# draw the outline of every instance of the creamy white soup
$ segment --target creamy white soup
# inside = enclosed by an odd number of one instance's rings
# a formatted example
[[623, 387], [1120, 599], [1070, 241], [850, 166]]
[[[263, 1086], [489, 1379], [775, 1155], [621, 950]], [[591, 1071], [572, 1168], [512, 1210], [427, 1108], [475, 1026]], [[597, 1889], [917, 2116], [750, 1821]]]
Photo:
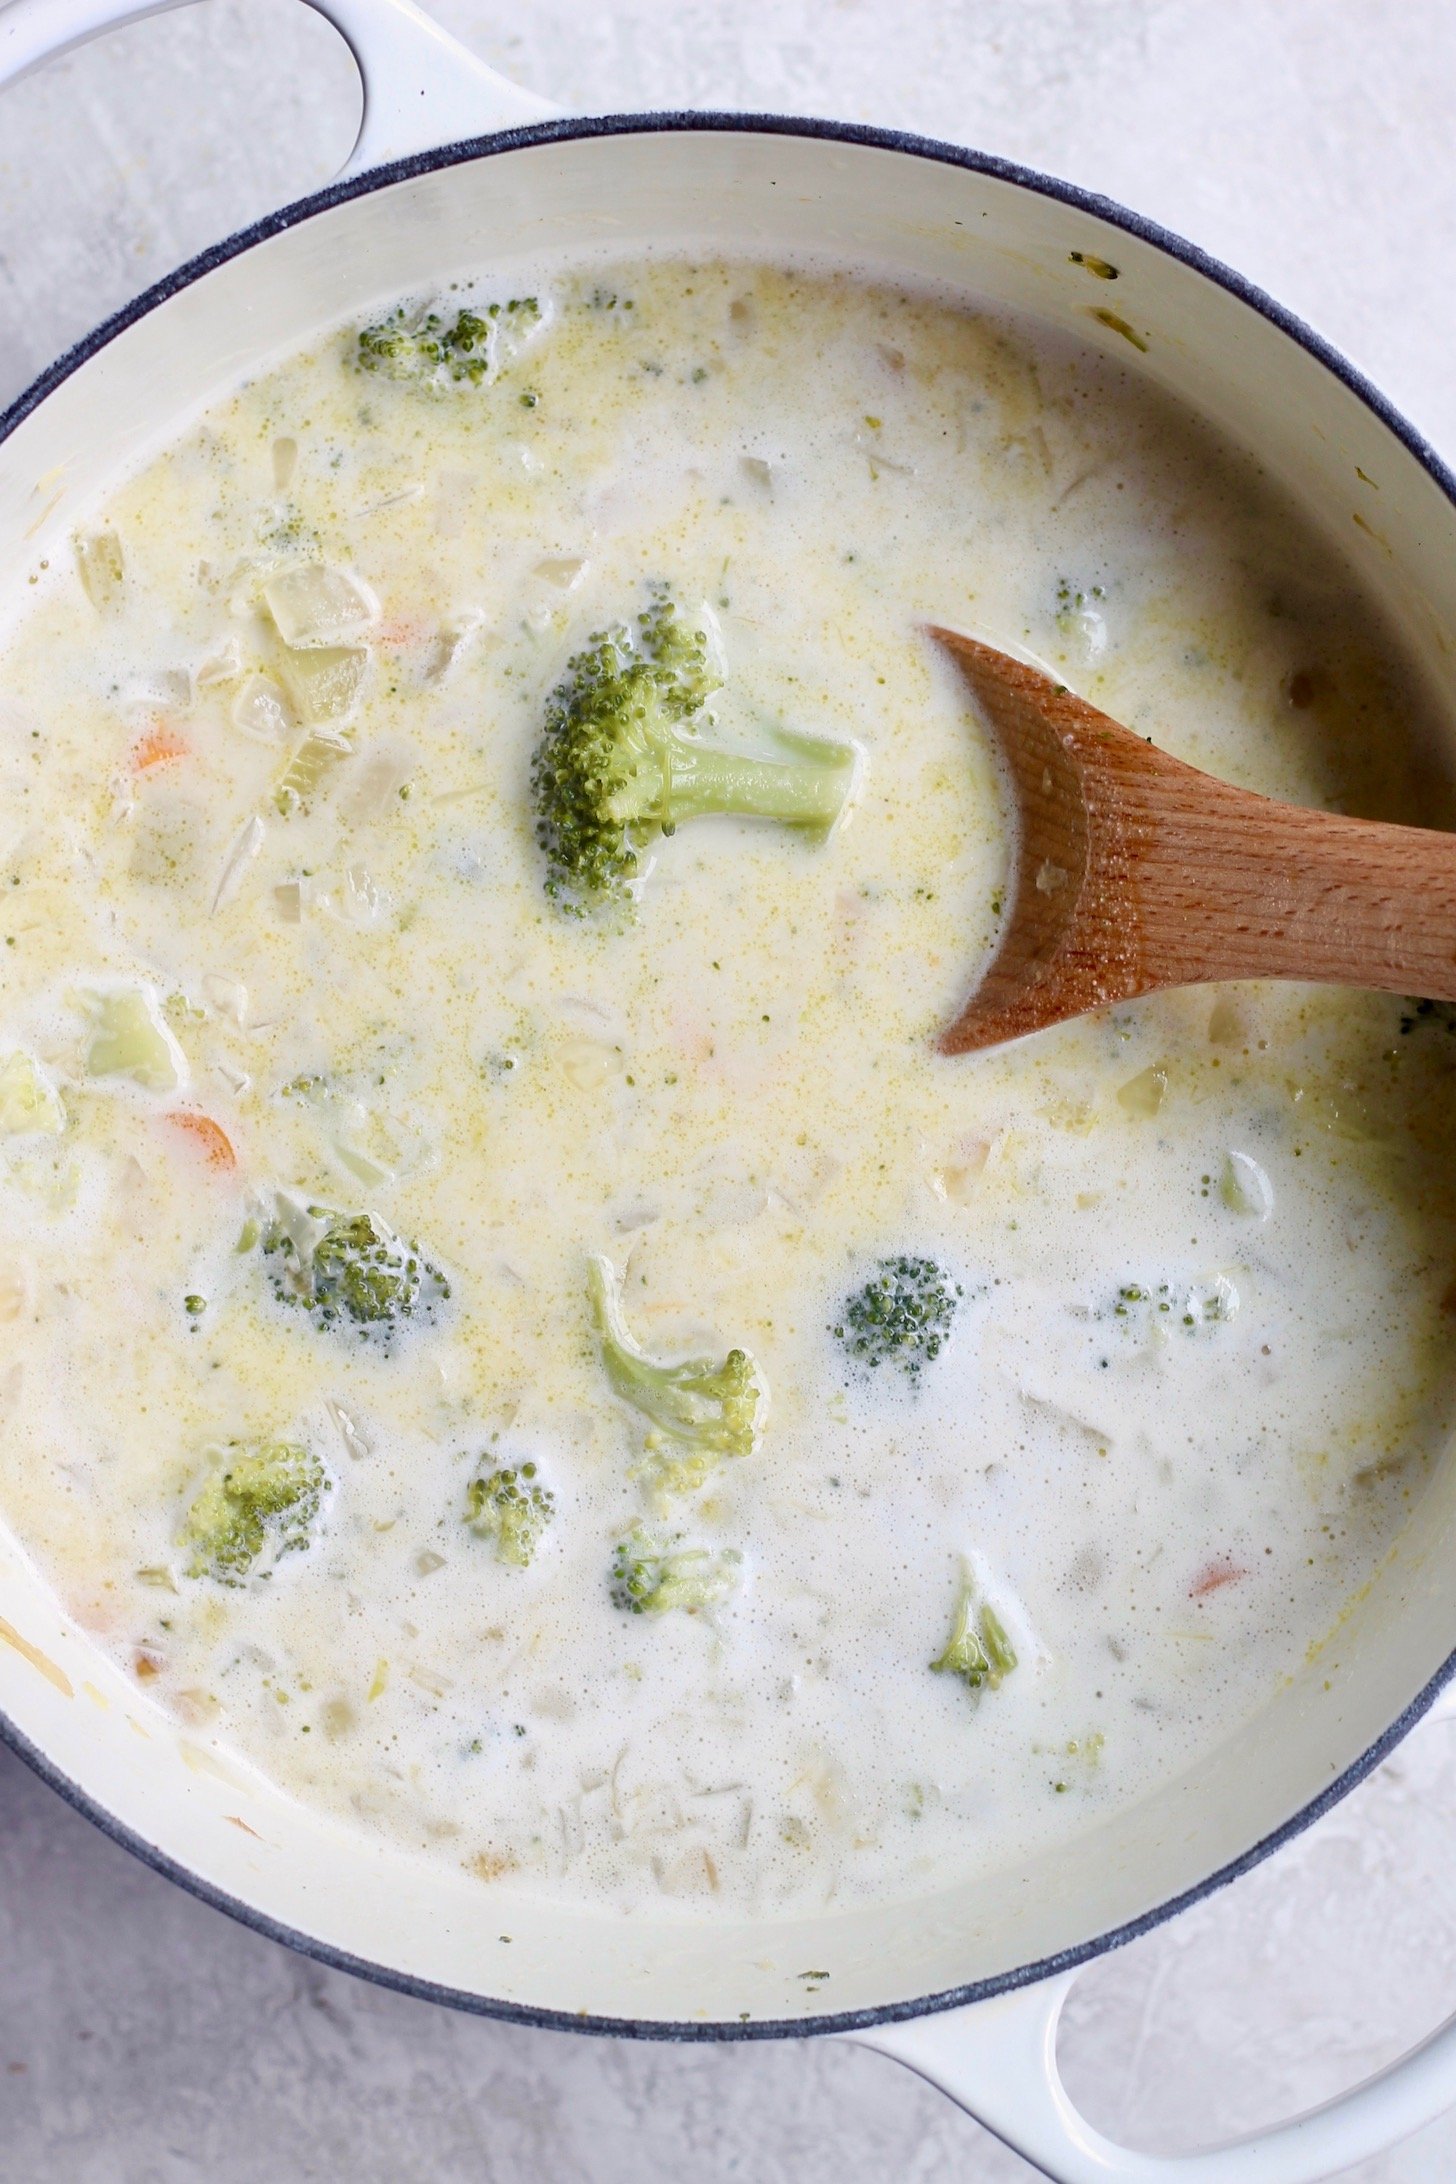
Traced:
[[1028, 653], [1139, 733], [1242, 784], [1329, 808], [1430, 820], [1448, 810], [1409, 673], [1343, 564], [1253, 471], [1110, 360], [953, 304], [824, 273], [656, 261], [403, 300], [248, 382], [112, 495], [28, 589], [0, 656], [0, 1513], [81, 1622], [159, 1704], [297, 1797], [511, 1890], [635, 1907], [803, 1909], [996, 1868], [1148, 1792], [1255, 1712], [1330, 1633], [1410, 1518], [1451, 1413], [1453, 1062], [1449, 1012], [1364, 994], [1263, 986], [1188, 991], [1106, 1013], [993, 1055], [947, 1060], [934, 1043], [997, 943], [1010, 845], [997, 766], [928, 620]]

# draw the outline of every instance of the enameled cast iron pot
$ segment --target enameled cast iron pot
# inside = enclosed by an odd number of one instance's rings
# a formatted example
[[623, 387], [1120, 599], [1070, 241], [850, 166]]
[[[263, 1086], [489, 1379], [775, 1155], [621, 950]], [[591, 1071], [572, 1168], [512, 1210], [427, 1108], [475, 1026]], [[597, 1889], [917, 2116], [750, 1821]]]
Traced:
[[[1255, 2141], [1169, 2161], [1113, 2147], [1073, 2111], [1055, 2069], [1056, 2018], [1077, 1966], [1238, 1874], [1349, 1791], [1423, 1715], [1456, 1665], [1456, 1465], [1446, 1464], [1369, 1590], [1305, 1669], [1226, 1744], [1130, 1811], [986, 1884], [962, 1879], [908, 1901], [793, 1920], [694, 1920], [667, 1904], [633, 1918], [503, 1898], [482, 1882], [345, 1831], [214, 1755], [148, 1703], [67, 1617], [16, 1544], [0, 1531], [0, 1733], [72, 1802], [155, 1867], [252, 1926], [330, 1963], [471, 2010], [546, 2026], [685, 2040], [847, 2034], [922, 2071], [1061, 2184], [1140, 2179], [1147, 2184], [1303, 2184], [1379, 2150], [1456, 2101], [1456, 2024], [1345, 2099]], [[352, 46], [366, 87], [362, 137], [340, 181], [207, 252], [96, 331], [39, 379], [0, 420], [0, 612], [110, 481], [178, 432], [199, 407], [324, 325], [480, 266], [643, 250], [825, 257], [1028, 312], [1108, 352], [1250, 450], [1340, 545], [1396, 621], [1456, 725], [1456, 480], [1383, 399], [1305, 328], [1215, 262], [1107, 201], [958, 148], [832, 123], [704, 114], [565, 119], [488, 71], [404, 0], [309, 0]], [[0, 11], [0, 84], [103, 30], [182, 0], [14, 0]]]

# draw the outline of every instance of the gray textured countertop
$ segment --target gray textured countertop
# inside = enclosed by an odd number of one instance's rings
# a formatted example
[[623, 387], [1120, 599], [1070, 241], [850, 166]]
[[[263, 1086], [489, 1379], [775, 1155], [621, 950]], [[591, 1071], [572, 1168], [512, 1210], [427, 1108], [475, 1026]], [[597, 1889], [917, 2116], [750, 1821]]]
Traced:
[[[8, 1755], [0, 1754], [0, 2184], [332, 2184], [632, 2184], [690, 2175], [696, 2184], [1025, 2184], [1033, 2172], [900, 2068], [837, 2043], [680, 2049], [550, 2035], [469, 2019], [321, 1970], [193, 1901], [105, 1840]], [[1448, 278], [1456, 232], [1449, 96], [1456, 69], [1456, 8], [1442, 0], [1032, 0], [527, 0], [437, 0], [431, 12], [506, 72], [581, 109], [714, 105], [841, 114], [965, 141], [1104, 189], [1227, 258], [1321, 328], [1456, 459], [1455, 309]], [[1359, 2077], [1456, 2007], [1456, 1727], [1432, 1725], [1317, 1827], [1242, 1882], [1083, 1975], [1068, 2010], [1062, 2056], [1071, 2088], [1095, 2121], [1140, 2143], [1186, 2146], [1284, 2114]], [[291, 0], [212, 0], [209, 6], [135, 27], [0, 96], [0, 403], [101, 315], [197, 248], [324, 179], [349, 149], [358, 101], [351, 66], [329, 30]], [[1456, 2116], [1350, 2174], [1364, 2184], [1447, 2184], [1456, 2172]]]

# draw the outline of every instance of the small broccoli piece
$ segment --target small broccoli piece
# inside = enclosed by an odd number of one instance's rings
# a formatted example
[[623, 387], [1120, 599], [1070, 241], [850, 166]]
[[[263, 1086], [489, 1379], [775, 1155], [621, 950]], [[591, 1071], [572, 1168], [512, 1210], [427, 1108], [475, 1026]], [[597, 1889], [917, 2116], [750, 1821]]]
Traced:
[[612, 1605], [623, 1611], [636, 1614], [659, 1614], [674, 1610], [695, 1613], [727, 1602], [742, 1581], [742, 1557], [735, 1549], [713, 1550], [679, 1544], [682, 1536], [653, 1533], [638, 1521], [615, 1548], [610, 1579]]
[[450, 1296], [449, 1282], [420, 1252], [416, 1244], [403, 1241], [372, 1213], [340, 1214], [321, 1207], [297, 1208], [280, 1199], [280, 1214], [264, 1233], [263, 1246], [274, 1292], [280, 1301], [306, 1310], [319, 1329], [351, 1326], [361, 1339], [388, 1342], [402, 1324], [411, 1319], [431, 1320], [439, 1303]]
[[[183, 1526], [182, 1541], [190, 1550], [187, 1575], [239, 1586], [271, 1547], [273, 1560], [307, 1546], [329, 1480], [320, 1460], [296, 1442], [265, 1443], [233, 1456], [207, 1481], [192, 1504]], [[271, 1576], [270, 1567], [256, 1574]]]
[[834, 826], [850, 791], [855, 761], [853, 747], [779, 728], [771, 734], [783, 757], [763, 760], [702, 740], [698, 728], [713, 725], [704, 708], [721, 682], [709, 659], [706, 634], [683, 625], [666, 587], [656, 586], [634, 629], [621, 624], [596, 633], [572, 659], [550, 699], [531, 774], [538, 843], [546, 856], [546, 894], [575, 915], [601, 902], [624, 900], [639, 869], [639, 849], [691, 819], [720, 813], [766, 818], [821, 838]]
[[[520, 345], [520, 337], [535, 330], [543, 316], [536, 297], [527, 297], [490, 305], [482, 313], [463, 307], [451, 322], [435, 311], [413, 315], [402, 307], [377, 324], [359, 330], [354, 361], [359, 369], [423, 387], [476, 386], [495, 377], [506, 357], [502, 352]], [[508, 344], [502, 338], [507, 331], [514, 337]]]
[[555, 1512], [555, 1496], [537, 1480], [537, 1468], [533, 1461], [517, 1467], [498, 1468], [473, 1480], [467, 1490], [467, 1523], [480, 1535], [495, 1539], [497, 1560], [521, 1567], [528, 1567]]
[[978, 1690], [985, 1684], [994, 1690], [1017, 1665], [1017, 1656], [1002, 1623], [990, 1605], [983, 1602], [977, 1607], [973, 1580], [968, 1572], [964, 1577], [950, 1637], [942, 1655], [930, 1664], [933, 1671], [959, 1675], [970, 1688]]
[[1186, 1334], [1231, 1322], [1240, 1310], [1239, 1292], [1228, 1276], [1216, 1275], [1204, 1285], [1126, 1283], [1119, 1287], [1110, 1314], [1146, 1337], [1177, 1328]]
[[935, 1360], [944, 1346], [963, 1295], [962, 1287], [934, 1262], [925, 1258], [901, 1256], [879, 1260], [876, 1271], [863, 1287], [846, 1300], [840, 1320], [830, 1330], [856, 1362], [871, 1370], [891, 1362], [913, 1381], [925, 1362]]
[[1398, 1026], [1402, 1035], [1408, 1035], [1419, 1026], [1443, 1029], [1448, 1035], [1456, 1031], [1456, 1003], [1425, 998], [1411, 998], [1405, 1002]]
[[682, 1449], [662, 1452], [661, 1466], [670, 1475], [676, 1462], [680, 1491], [702, 1484], [720, 1458], [748, 1456], [754, 1445], [761, 1391], [754, 1364], [746, 1351], [735, 1347], [720, 1361], [701, 1358], [664, 1366], [641, 1355], [624, 1326], [616, 1277], [608, 1261], [594, 1257], [589, 1266], [589, 1296], [607, 1375], [616, 1394], [650, 1420], [656, 1432], [649, 1436], [648, 1450], [657, 1450], [659, 1435]]
[[632, 1466], [629, 1475], [644, 1486], [650, 1505], [660, 1510], [672, 1497], [698, 1492], [707, 1484], [721, 1459], [718, 1453], [667, 1440], [661, 1433], [654, 1432], [647, 1434], [642, 1455]]

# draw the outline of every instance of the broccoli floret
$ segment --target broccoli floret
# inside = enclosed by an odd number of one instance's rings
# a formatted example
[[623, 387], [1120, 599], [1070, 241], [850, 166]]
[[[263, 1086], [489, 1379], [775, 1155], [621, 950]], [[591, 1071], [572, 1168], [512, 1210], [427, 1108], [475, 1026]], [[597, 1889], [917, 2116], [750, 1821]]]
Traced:
[[421, 386], [476, 385], [493, 377], [499, 366], [503, 329], [518, 337], [534, 329], [542, 317], [537, 298], [528, 297], [491, 305], [482, 313], [464, 307], [451, 323], [434, 311], [419, 315], [399, 308], [380, 323], [359, 330], [355, 359], [359, 369]]
[[930, 1664], [933, 1671], [959, 1675], [971, 1689], [979, 1690], [983, 1685], [995, 1689], [1017, 1665], [1017, 1656], [1002, 1622], [987, 1602], [977, 1603], [973, 1579], [968, 1572], [964, 1577], [950, 1637], [942, 1655]]
[[531, 775], [537, 838], [547, 860], [546, 893], [572, 914], [628, 896], [643, 846], [692, 819], [715, 813], [767, 818], [819, 837], [831, 830], [849, 793], [856, 758], [852, 747], [779, 728], [771, 732], [782, 759], [748, 757], [702, 739], [699, 728], [713, 725], [704, 708], [721, 681], [711, 664], [704, 632], [684, 625], [665, 587], [657, 586], [634, 628], [619, 624], [597, 633], [571, 661], [549, 701]]
[[674, 1610], [695, 1612], [722, 1604], [732, 1596], [742, 1580], [742, 1558], [735, 1549], [715, 1550], [681, 1545], [681, 1535], [658, 1535], [637, 1522], [615, 1548], [611, 1572], [611, 1600], [619, 1610], [636, 1614], [659, 1614]]
[[664, 1366], [644, 1357], [631, 1340], [622, 1318], [616, 1276], [606, 1259], [594, 1258], [589, 1267], [589, 1295], [607, 1375], [615, 1392], [652, 1422], [648, 1445], [662, 1484], [679, 1491], [702, 1485], [720, 1458], [747, 1456], [754, 1446], [761, 1390], [753, 1361], [742, 1348], [731, 1349], [721, 1361], [701, 1358]]
[[[229, 1457], [200, 1490], [187, 1515], [181, 1537], [190, 1551], [186, 1574], [195, 1578], [208, 1577], [226, 1585], [240, 1585], [270, 1548], [273, 1560], [306, 1547], [329, 1480], [319, 1458], [299, 1444], [280, 1441], [261, 1445]], [[259, 1576], [271, 1576], [271, 1568], [258, 1571]]]
[[420, 1252], [416, 1244], [403, 1241], [372, 1213], [342, 1214], [320, 1207], [298, 1208], [280, 1203], [280, 1217], [270, 1224], [262, 1240], [274, 1292], [280, 1301], [305, 1310], [318, 1328], [352, 1327], [361, 1339], [388, 1342], [402, 1324], [414, 1317], [428, 1321], [451, 1292], [447, 1280]]
[[872, 1277], [845, 1302], [840, 1320], [830, 1329], [856, 1363], [873, 1370], [889, 1362], [911, 1379], [917, 1378], [925, 1361], [933, 1361], [943, 1349], [964, 1292], [940, 1266], [926, 1258], [900, 1256], [880, 1260]]
[[533, 1461], [517, 1467], [498, 1468], [472, 1481], [467, 1490], [467, 1521], [478, 1534], [495, 1540], [497, 1560], [523, 1568], [529, 1565], [555, 1512], [555, 1496], [537, 1480], [537, 1468]]

